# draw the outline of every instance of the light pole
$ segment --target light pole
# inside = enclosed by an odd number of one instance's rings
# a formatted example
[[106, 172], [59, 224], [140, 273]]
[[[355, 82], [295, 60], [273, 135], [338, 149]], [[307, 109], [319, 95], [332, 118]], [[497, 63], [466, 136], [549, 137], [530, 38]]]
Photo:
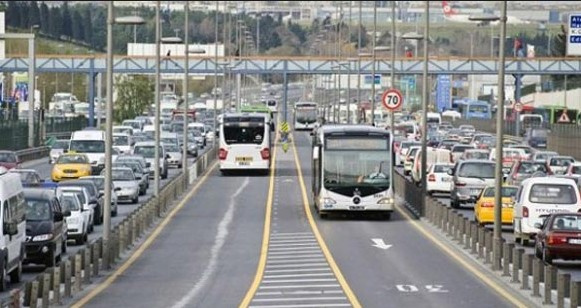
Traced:
[[[112, 152], [113, 138], [112, 133], [113, 129], [113, 98], [113, 33], [112, 28], [114, 24], [131, 25], [137, 25], [146, 23], [143, 18], [136, 16], [121, 17], [115, 18], [113, 10], [113, 2], [108, 2], [107, 27], [107, 50], [106, 73], [107, 78], [106, 83], [106, 119], [105, 158], [105, 187], [112, 187]], [[109, 269], [109, 250], [108, 245], [110, 236], [111, 220], [111, 208], [112, 189], [104, 189], [103, 228], [104, 262], [104, 268]]]
[[359, 13], [358, 36], [358, 54], [357, 77], [357, 106], [358, 104], [357, 113], [357, 123], [361, 123], [360, 112], [359, 112], [361, 105], [361, 58], [359, 55], [359, 51], [361, 50], [362, 38], [361, 27], [362, 29], [362, 1], [359, 1]]
[[375, 82], [376, 60], [376, 53], [375, 49], [376, 45], [377, 18], [377, 3], [375, 0], [374, 3], [373, 17], [374, 21], [373, 25], [372, 44], [372, 86], [371, 113], [371, 125], [375, 127], [375, 100], [376, 92]]
[[421, 158], [421, 174], [422, 204], [420, 214], [423, 214], [425, 203], [424, 199], [427, 193], [426, 185], [427, 186], [426, 172], [427, 170], [427, 113], [429, 97], [428, 76], [428, 52], [429, 30], [429, 1], [425, 1], [425, 22], [423, 46], [423, 55], [424, 59], [423, 68], [423, 74], [422, 89], [423, 93], [422, 108], [422, 122], [421, 149], [422, 153]]
[[160, 155], [159, 151], [161, 135], [160, 134], [160, 90], [160, 54], [161, 34], [160, 5], [160, 0], [156, 0], [155, 39], [155, 44], [156, 56], [155, 61], [156, 65], [155, 74], [155, 114], [154, 125], [155, 143], [154, 166], [154, 196], [159, 198], [160, 182]]
[[[218, 78], [218, 19], [219, 1], [216, 1], [215, 30], [215, 43], [214, 54], [215, 52], [214, 59], [215, 63], [214, 76], [214, 89], [217, 90]], [[214, 107], [213, 105], [214, 112], [213, 127], [214, 133], [214, 137], [212, 140], [212, 145], [214, 149], [216, 142], [216, 136], [215, 131], [216, 133], [217, 111], [217, 97], [218, 93], [216, 92], [214, 96]], [[222, 87], [221, 92], [226, 91]], [[224, 104], [224, 102], [221, 103]]]
[[494, 206], [493, 255], [493, 270], [501, 270], [502, 229], [502, 189], [503, 175], [502, 171], [503, 135], [503, 115], [505, 94], [504, 91], [505, 54], [504, 54], [506, 35], [506, 15], [507, 5], [506, 1], [502, 1], [500, 17], [491, 15], [483, 16], [470, 16], [469, 19], [473, 21], [500, 21], [499, 57], [498, 86], [497, 90], [498, 94], [497, 109], [496, 139], [495, 179], [495, 202]]
[[[395, 5], [395, 1], [391, 1], [392, 16], [391, 17], [392, 21], [391, 26], [392, 26], [391, 33], [392, 31], [391, 38], [391, 68], [390, 77], [392, 88], [395, 88], [395, 58], [397, 50], [396, 49], [396, 38]], [[394, 120], [394, 111], [389, 112], [390, 134], [393, 141], [394, 131], [395, 131], [394, 126], [395, 125]], [[390, 179], [395, 179], [394, 163], [393, 160], [390, 164]], [[393, 185], [390, 185], [390, 196], [394, 197], [393, 189]], [[424, 151], [422, 155], [426, 155]], [[393, 148], [393, 142], [391, 146]]]

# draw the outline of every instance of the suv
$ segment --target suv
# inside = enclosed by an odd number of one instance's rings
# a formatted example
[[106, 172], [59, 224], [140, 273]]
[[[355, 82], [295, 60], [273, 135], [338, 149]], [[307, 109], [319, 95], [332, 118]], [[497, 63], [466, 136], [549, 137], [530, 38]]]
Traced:
[[[156, 146], [155, 142], [151, 142], [140, 142], [135, 144], [133, 151], [133, 155], [140, 155], [144, 157], [151, 167], [155, 167], [155, 150]], [[160, 143], [159, 148], [159, 171], [162, 179], [166, 179], [168, 176], [168, 161], [169, 155], [166, 153], [164, 145]], [[149, 176], [154, 176], [155, 172], [151, 172]]]
[[448, 170], [448, 174], [452, 176], [451, 193], [451, 199], [450, 203], [453, 208], [459, 208], [462, 203], [475, 202], [483, 189], [487, 186], [492, 186], [495, 182], [495, 163], [490, 161], [478, 160], [462, 160], [457, 162], [453, 168]]
[[42, 263], [49, 267], [53, 267], [66, 251], [67, 233], [67, 227], [65, 217], [71, 215], [69, 210], [62, 211], [56, 191], [33, 188], [28, 188], [24, 190], [24, 196], [26, 203], [26, 239], [25, 248], [26, 252], [25, 263]]

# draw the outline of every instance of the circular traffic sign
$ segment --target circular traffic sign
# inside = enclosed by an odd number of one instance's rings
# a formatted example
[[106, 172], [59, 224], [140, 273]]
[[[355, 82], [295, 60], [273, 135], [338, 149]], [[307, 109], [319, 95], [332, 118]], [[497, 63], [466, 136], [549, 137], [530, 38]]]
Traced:
[[519, 102], [516, 102], [514, 105], [514, 107], [515, 111], [520, 112], [523, 110], [523, 104]]
[[384, 107], [390, 111], [393, 111], [398, 109], [402, 106], [403, 102], [403, 97], [400, 91], [396, 89], [389, 89], [384, 92], [382, 96], [382, 103]]

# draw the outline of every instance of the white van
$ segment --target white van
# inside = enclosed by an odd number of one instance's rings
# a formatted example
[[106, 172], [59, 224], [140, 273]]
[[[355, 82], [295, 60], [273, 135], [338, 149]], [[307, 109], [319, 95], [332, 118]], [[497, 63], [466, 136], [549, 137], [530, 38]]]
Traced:
[[[431, 165], [437, 163], [441, 163], [452, 164], [451, 154], [450, 150], [433, 148], [427, 148], [426, 167], [428, 171]], [[413, 181], [417, 184], [421, 183], [421, 167], [422, 151], [421, 149], [416, 152], [414, 160], [414, 165], [411, 172]]]
[[3, 271], [0, 271], [0, 291], [7, 291], [6, 278], [4, 275], [8, 274], [12, 283], [16, 283], [20, 282], [22, 274], [22, 262], [25, 256], [24, 247], [26, 227], [25, 215], [26, 211], [26, 207], [22, 185], [21, 184], [20, 175], [13, 173], [7, 173], [5, 168], [0, 167], [0, 185], [0, 214], [2, 221], [2, 228], [0, 228], [0, 260]]
[[577, 213], [581, 207], [581, 202], [579, 196], [579, 190], [574, 180], [565, 178], [549, 177], [535, 177], [524, 180], [521, 184], [515, 201], [513, 219], [515, 242], [520, 243], [527, 244], [529, 240], [533, 240], [539, 229], [534, 226], [538, 223], [542, 224], [544, 218], [553, 213]]
[[90, 129], [85, 129], [87, 130], [76, 131], [72, 133], [71, 140], [68, 151], [70, 152], [86, 154], [89, 158], [92, 169], [92, 174], [100, 174], [101, 170], [104, 169], [105, 163], [105, 132], [100, 130]]
[[426, 122], [427, 120], [427, 125], [440, 125], [442, 120], [440, 113], [432, 112], [428, 112]]

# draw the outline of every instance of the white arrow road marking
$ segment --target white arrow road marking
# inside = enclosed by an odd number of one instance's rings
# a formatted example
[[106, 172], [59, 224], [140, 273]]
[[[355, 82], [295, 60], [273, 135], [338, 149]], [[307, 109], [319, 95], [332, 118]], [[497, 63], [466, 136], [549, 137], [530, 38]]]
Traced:
[[375, 238], [371, 239], [374, 244], [371, 246], [381, 249], [386, 250], [393, 246], [394, 245], [389, 245], [385, 243], [383, 239], [378, 238]]

